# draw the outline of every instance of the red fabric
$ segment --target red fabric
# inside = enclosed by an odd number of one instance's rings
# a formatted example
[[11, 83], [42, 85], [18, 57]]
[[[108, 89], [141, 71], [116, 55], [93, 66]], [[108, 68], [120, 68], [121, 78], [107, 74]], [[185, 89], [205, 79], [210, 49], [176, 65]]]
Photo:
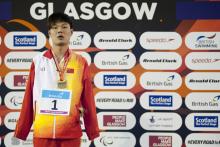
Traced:
[[[92, 140], [97, 137], [99, 136], [99, 131], [97, 119], [96, 114], [96, 110], [93, 93], [91, 81], [90, 70], [88, 65], [85, 61], [83, 76], [83, 89], [80, 100], [81, 104], [85, 110], [84, 117], [85, 130], [89, 139]], [[35, 67], [34, 63], [32, 63], [28, 80], [27, 84], [21, 111], [19, 119], [17, 123], [14, 136], [20, 139], [25, 140], [28, 135], [33, 122], [35, 117], [33, 105], [33, 89], [35, 73]], [[71, 138], [78, 138], [82, 135], [82, 131], [80, 127], [80, 126], [73, 131], [75, 132], [71, 132], [73, 137]], [[48, 50], [44, 55], [46, 57], [50, 58], [51, 56], [51, 51]], [[64, 139], [64, 137], [62, 138], [55, 138], [58, 139]], [[80, 133], [80, 136], [75, 136]], [[64, 126], [62, 127], [66, 127], [68, 126]]]
[[80, 138], [72, 139], [50, 139], [38, 138], [34, 138], [33, 141], [34, 147], [80, 147], [81, 141], [81, 139]]
[[33, 106], [33, 93], [32, 89], [34, 82], [35, 71], [34, 69], [35, 67], [33, 62], [31, 65], [31, 66], [28, 80], [26, 85], [26, 89], [23, 101], [22, 108], [20, 112], [20, 116], [18, 122], [16, 126], [15, 132], [15, 136], [18, 138], [23, 139], [21, 140], [26, 140], [26, 138], [28, 135], [32, 125], [34, 117]]

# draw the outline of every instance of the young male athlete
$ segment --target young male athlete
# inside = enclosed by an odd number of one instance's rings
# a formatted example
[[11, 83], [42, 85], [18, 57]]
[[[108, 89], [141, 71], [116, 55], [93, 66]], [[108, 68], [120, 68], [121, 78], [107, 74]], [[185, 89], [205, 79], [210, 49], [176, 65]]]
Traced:
[[80, 109], [82, 105], [83, 111], [83, 116], [86, 132], [89, 139], [92, 140], [100, 135], [97, 121], [96, 110], [92, 88], [89, 66], [84, 58], [72, 52], [69, 48], [69, 44], [70, 38], [73, 32], [73, 26], [70, 18], [66, 14], [60, 13], [54, 13], [48, 17], [48, 32], [52, 42], [52, 48], [34, 57], [30, 70], [30, 72], [27, 84], [21, 111], [19, 119], [16, 126], [15, 134], [14, 136], [25, 141], [33, 122], [33, 132], [34, 136], [33, 143], [35, 147], [80, 147], [80, 137], [82, 136], [82, 132], [80, 124]]

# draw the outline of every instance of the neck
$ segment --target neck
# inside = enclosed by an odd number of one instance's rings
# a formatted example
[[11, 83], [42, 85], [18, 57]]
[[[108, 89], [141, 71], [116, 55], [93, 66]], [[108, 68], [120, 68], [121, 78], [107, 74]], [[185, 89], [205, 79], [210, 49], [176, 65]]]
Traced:
[[61, 60], [64, 56], [66, 52], [68, 49], [68, 47], [66, 46], [54, 46], [52, 49], [52, 50], [54, 54], [58, 60], [58, 61], [62, 61]]

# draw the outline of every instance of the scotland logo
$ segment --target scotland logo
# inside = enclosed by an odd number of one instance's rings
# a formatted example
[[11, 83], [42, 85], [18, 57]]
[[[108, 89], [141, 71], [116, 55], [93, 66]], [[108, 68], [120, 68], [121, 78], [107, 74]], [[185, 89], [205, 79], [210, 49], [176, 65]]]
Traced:
[[127, 75], [104, 75], [103, 78], [104, 78], [103, 81], [104, 82], [103, 85], [106, 86], [127, 86]]
[[35, 35], [14, 35], [13, 38], [14, 45], [15, 47], [18, 46], [16, 47], [23, 46], [29, 46], [34, 47], [32, 46], [37, 46], [37, 36]]

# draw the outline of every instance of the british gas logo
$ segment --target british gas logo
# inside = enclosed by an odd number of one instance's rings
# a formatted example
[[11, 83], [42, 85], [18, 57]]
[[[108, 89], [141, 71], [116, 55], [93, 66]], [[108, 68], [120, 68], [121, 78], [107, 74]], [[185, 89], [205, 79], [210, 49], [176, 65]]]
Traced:
[[70, 39], [69, 48], [72, 49], [85, 49], [89, 47], [91, 43], [91, 39], [90, 35], [86, 32], [80, 31], [74, 31], [74, 32]]
[[194, 50], [218, 50], [220, 49], [220, 45], [219, 41], [220, 37], [220, 33], [216, 32], [192, 32], [188, 34], [187, 35], [185, 39], [186, 45], [186, 46], [191, 49]]
[[130, 69], [135, 65], [136, 61], [136, 59], [133, 53], [129, 52], [118, 52], [120, 51], [114, 52], [106, 51], [104, 52], [100, 52], [95, 55], [94, 60], [95, 65], [100, 69]]
[[218, 92], [194, 92], [189, 94], [188, 94], [185, 99], [185, 103], [187, 107], [191, 110], [208, 111], [216, 111], [220, 110], [220, 93]]
[[28, 50], [35, 49], [40, 49], [44, 47], [46, 43], [46, 38], [44, 34], [40, 32], [30, 32], [24, 31], [22, 32], [11, 32], [6, 35], [5, 40], [4, 40], [7, 47], [11, 49], [24, 49]]
[[141, 86], [145, 89], [150, 89], [167, 90], [173, 90], [177, 89], [181, 86], [182, 82], [181, 76], [177, 73], [173, 72], [146, 72], [142, 74], [140, 78], [140, 82]]

